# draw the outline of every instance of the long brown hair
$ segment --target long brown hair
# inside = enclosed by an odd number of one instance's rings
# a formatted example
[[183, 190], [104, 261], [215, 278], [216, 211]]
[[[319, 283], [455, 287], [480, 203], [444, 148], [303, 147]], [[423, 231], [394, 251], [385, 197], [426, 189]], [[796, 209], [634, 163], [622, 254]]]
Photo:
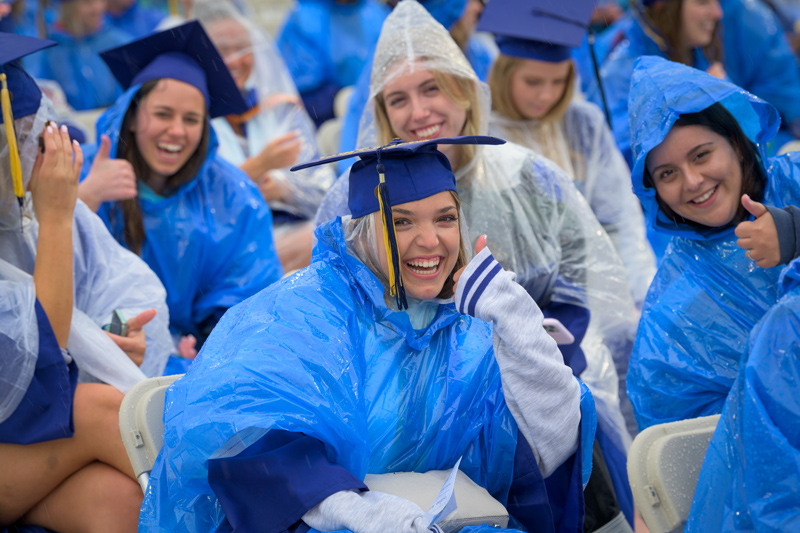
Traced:
[[[684, 64], [688, 66], [693, 66], [692, 49], [682, 46], [680, 42], [681, 22], [681, 14], [684, 0], [668, 0], [654, 3], [646, 8], [643, 14], [645, 18], [645, 31], [659, 46], [667, 55], [670, 60]], [[701, 49], [707, 60], [712, 63], [717, 61], [721, 62], [723, 58], [722, 44], [720, 34], [722, 30], [720, 21], [715, 26], [714, 34], [710, 43]], [[656, 35], [651, 34], [648, 30], [654, 30]], [[647, 23], [652, 27], [648, 28]]]
[[[159, 79], [145, 82], [133, 98], [125, 114], [120, 131], [116, 157], [120, 159], [127, 159], [131, 164], [138, 181], [150, 174], [150, 167], [142, 156], [136, 143], [135, 134], [132, 130], [140, 104], [157, 86], [163, 80]], [[203, 131], [200, 142], [194, 153], [178, 171], [167, 178], [163, 194], [167, 196], [171, 195], [183, 184], [194, 178], [200, 172], [206, 157], [210, 134], [210, 127], [207, 114], [204, 120]], [[117, 202], [123, 217], [123, 239], [126, 246], [136, 254], [140, 254], [142, 245], [145, 239], [142, 211], [137, 198]], [[117, 209], [112, 209], [112, 213]]]
[[[511, 94], [511, 77], [523, 63], [525, 59], [500, 54], [495, 61], [490, 71], [488, 82], [492, 97], [492, 109], [511, 120], [526, 120], [514, 104]], [[570, 67], [564, 92], [558, 102], [539, 121], [544, 122], [555, 122], [561, 119], [568, 109], [573, 97], [575, 74], [574, 62], [570, 61]]]
[[455, 203], [459, 218], [458, 222], [459, 226], [459, 233], [460, 237], [459, 242], [459, 251], [456, 263], [452, 271], [446, 279], [442, 289], [437, 297], [440, 299], [451, 298], [454, 294], [453, 288], [455, 284], [453, 280], [453, 276], [458, 270], [467, 265], [468, 261], [467, 262], [466, 250], [464, 240], [466, 237], [461, 231], [462, 226], [460, 218], [462, 215], [460, 198], [455, 191], [449, 191]]

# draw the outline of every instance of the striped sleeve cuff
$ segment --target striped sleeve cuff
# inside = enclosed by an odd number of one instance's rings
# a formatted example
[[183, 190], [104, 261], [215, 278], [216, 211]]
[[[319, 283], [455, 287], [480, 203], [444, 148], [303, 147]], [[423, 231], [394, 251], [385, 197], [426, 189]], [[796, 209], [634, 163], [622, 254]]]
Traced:
[[455, 298], [456, 308], [460, 313], [472, 316], [477, 316], [476, 312], [477, 304], [493, 279], [504, 271], [502, 267], [495, 259], [488, 248], [485, 248], [472, 259], [466, 268], [459, 281]]

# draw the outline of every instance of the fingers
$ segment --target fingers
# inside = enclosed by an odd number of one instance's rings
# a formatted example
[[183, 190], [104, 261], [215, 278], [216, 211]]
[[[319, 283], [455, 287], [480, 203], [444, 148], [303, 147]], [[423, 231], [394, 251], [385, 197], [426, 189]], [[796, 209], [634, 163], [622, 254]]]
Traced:
[[476, 243], [476, 247], [475, 252], [477, 254], [481, 252], [487, 245], [487, 235], [481, 235], [478, 239]]
[[73, 171], [76, 177], [79, 177], [82, 168], [83, 162], [83, 153], [79, 143], [75, 140], [72, 141], [73, 147], [73, 152], [74, 156], [73, 163]]
[[111, 142], [110, 137], [104, 133], [101, 138], [101, 143], [94, 161], [109, 159], [110, 158]]
[[288, 133], [284, 135], [274, 138], [272, 142], [279, 144], [284, 144], [294, 140], [298, 138], [298, 132], [295, 130], [293, 130]]
[[762, 204], [753, 200], [746, 194], [742, 196], [741, 202], [744, 208], [750, 213], [757, 218], [760, 217], [768, 212], [767, 208]]
[[149, 309], [144, 311], [138, 315], [126, 321], [129, 334], [132, 332], [140, 330], [156, 316], [157, 312], [155, 309]]

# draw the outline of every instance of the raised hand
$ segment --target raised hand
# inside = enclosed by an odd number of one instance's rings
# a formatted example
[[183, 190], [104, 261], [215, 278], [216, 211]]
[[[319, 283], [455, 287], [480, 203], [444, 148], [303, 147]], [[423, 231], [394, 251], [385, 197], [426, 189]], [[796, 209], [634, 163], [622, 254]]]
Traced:
[[[482, 251], [487, 245], [487, 235], [483, 235], [478, 238], [476, 243], [476, 247], [475, 252], [476, 255]], [[460, 269], [453, 275], [454, 284], [453, 291], [454, 296], [457, 290], [458, 282], [462, 274], [466, 267], [466, 265]]]
[[111, 142], [107, 135], [102, 135], [100, 146], [88, 174], [79, 187], [79, 196], [95, 213], [101, 204], [108, 201], [117, 201], [135, 198], [137, 194], [136, 179], [132, 165], [127, 160], [110, 158]]
[[127, 320], [127, 335], [125, 337], [106, 332], [109, 337], [122, 349], [137, 366], [141, 366], [144, 360], [146, 349], [146, 336], [143, 327], [153, 319], [158, 312], [154, 309], [149, 309], [132, 318]]
[[742, 204], [747, 211], [757, 218], [753, 221], [741, 222], [736, 228], [735, 233], [738, 238], [737, 245], [746, 250], [747, 257], [754, 261], [760, 268], [770, 268], [780, 264], [780, 251], [779, 238], [774, 220], [772, 216], [764, 205], [751, 199], [748, 195], [742, 195]]
[[262, 169], [264, 172], [275, 169], [279, 169], [289, 167], [295, 163], [300, 152], [301, 146], [301, 141], [296, 131], [291, 132], [273, 139], [264, 147], [259, 155], [262, 163]]
[[42, 135], [44, 144], [44, 152], [38, 155], [33, 167], [28, 188], [32, 197], [34, 209], [40, 226], [55, 223], [71, 222], [78, 194], [78, 181], [83, 160], [83, 153], [77, 142], [70, 140], [66, 125], [59, 129], [54, 125], [48, 125]]

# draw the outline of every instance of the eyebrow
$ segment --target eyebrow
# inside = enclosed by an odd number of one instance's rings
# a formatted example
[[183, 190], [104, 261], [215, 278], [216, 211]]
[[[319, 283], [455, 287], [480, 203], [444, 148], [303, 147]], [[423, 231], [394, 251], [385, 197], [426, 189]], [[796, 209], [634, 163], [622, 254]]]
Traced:
[[[412, 216], [417, 213], [399, 208], [392, 208], [393, 213], [396, 213], [408, 216]], [[435, 214], [441, 214], [456, 209], [455, 205], [451, 205], [438, 210]]]
[[[388, 99], [395, 95], [404, 94], [408, 91], [402, 90], [398, 90], [392, 92], [385, 96], [384, 95], [384, 99]], [[435, 81], [435, 79], [432, 75], [431, 77], [427, 79], [419, 84], [418, 84], [416, 88], [419, 88], [423, 86], [432, 81], [436, 82]]]
[[[175, 109], [170, 106], [164, 105], [155, 105], [153, 110], [163, 110], [171, 112], [175, 112]], [[203, 115], [201, 114], [193, 111], [189, 111], [184, 114], [197, 117], [201, 117]]]
[[[710, 145], [714, 145], [713, 140], [705, 143], [700, 144], [694, 147], [686, 153], [687, 156], [691, 155], [701, 148]], [[655, 174], [657, 170], [663, 167], [671, 165], [673, 163], [665, 163], [655, 167], [651, 170], [651, 174]]]

